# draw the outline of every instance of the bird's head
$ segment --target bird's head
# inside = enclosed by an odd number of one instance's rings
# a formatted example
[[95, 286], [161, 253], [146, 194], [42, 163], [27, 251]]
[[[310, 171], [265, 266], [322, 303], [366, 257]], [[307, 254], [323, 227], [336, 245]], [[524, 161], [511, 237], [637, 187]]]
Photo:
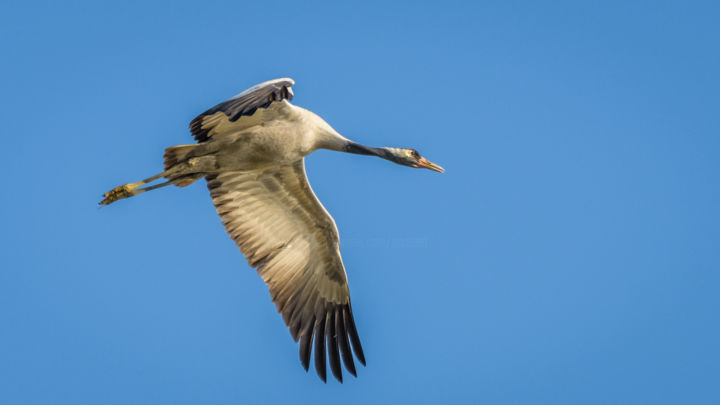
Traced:
[[396, 148], [386, 147], [381, 149], [385, 152], [385, 158], [399, 164], [417, 168], [424, 168], [443, 173], [444, 169], [440, 166], [433, 163], [421, 156], [415, 149], [407, 148]]

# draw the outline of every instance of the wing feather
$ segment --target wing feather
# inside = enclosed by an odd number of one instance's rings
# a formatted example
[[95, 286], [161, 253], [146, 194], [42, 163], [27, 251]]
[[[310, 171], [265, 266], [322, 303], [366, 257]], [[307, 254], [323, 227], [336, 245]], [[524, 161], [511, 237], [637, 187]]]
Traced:
[[308, 323], [302, 333], [300, 340], [300, 349], [299, 351], [301, 363], [306, 371], [308, 370], [310, 361], [312, 343], [313, 341], [313, 330], [315, 322], [314, 316]]
[[332, 373], [341, 383], [343, 379], [339, 354], [339, 349], [336, 337], [337, 332], [335, 327], [336, 325], [335, 320], [336, 312], [336, 308], [332, 308], [328, 313], [326, 327], [327, 332], [326, 334], [327, 338], [328, 354], [329, 362]]
[[241, 129], [253, 126], [287, 113], [286, 104], [281, 102], [285, 100], [290, 101], [293, 97], [292, 87], [295, 82], [289, 78], [282, 78], [264, 82], [244, 91], [232, 98], [209, 109], [192, 120], [190, 124], [191, 133], [198, 142], [205, 142], [216, 134], [229, 132], [233, 129]]
[[315, 344], [315, 363], [316, 371], [319, 377], [324, 381], [326, 381], [326, 375], [325, 334], [325, 318], [326, 314], [323, 314], [322, 318], [321, 318], [316, 321]]
[[315, 196], [307, 180], [303, 159], [293, 164], [255, 171], [225, 172], [206, 176], [213, 201], [228, 233], [268, 286], [272, 299], [287, 325], [294, 340], [300, 342], [300, 360], [306, 371], [309, 366], [311, 347], [315, 345], [315, 366], [319, 376], [326, 381], [326, 349], [332, 374], [342, 382], [341, 357], [349, 373], [356, 375], [350, 344], [358, 360], [364, 365], [365, 361], [352, 316], [346, 272], [340, 255], [338, 233], [334, 221]]
[[347, 332], [344, 322], [342, 310], [337, 309], [335, 318], [336, 330], [337, 331], [336, 335], [338, 343], [346, 369], [354, 376], [356, 376], [356, 372], [353, 359], [352, 353], [350, 349]]

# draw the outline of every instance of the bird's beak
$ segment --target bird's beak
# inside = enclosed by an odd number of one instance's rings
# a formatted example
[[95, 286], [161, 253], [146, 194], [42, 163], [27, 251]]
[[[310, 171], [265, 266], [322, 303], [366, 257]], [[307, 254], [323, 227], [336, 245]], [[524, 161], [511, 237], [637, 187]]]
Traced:
[[417, 166], [419, 168], [425, 168], [438, 172], [443, 173], [444, 169], [440, 166], [433, 163], [422, 157], [420, 157], [418, 161]]

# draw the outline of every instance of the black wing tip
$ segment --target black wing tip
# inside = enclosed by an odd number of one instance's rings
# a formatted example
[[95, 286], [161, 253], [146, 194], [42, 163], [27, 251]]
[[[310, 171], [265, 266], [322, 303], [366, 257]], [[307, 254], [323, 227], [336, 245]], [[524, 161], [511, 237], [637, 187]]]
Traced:
[[337, 337], [341, 331], [336, 330], [336, 314], [338, 313], [338, 309], [336, 308], [329, 311], [326, 316], [326, 332], [328, 356], [331, 370], [334, 377], [341, 383], [343, 379], [340, 358], [340, 350]]
[[301, 364], [305, 371], [307, 372], [309, 371], [310, 359], [309, 351], [308, 350], [307, 355], [303, 352], [301, 348], [300, 356]]
[[346, 370], [353, 376], [357, 378], [357, 372], [354, 362], [354, 356], [364, 366], [366, 366], [366, 360], [359, 340], [350, 308], [348, 303], [347, 305], [338, 306], [324, 314], [313, 317], [299, 336], [301, 365], [308, 373], [312, 356], [314, 359], [315, 369], [318, 376], [323, 382], [327, 384], [328, 364], [332, 374], [338, 382], [343, 383], [344, 379], [342, 371], [343, 363]]
[[349, 342], [347, 329], [344, 321], [346, 308], [342, 307], [336, 309], [335, 320], [336, 338], [345, 367], [348, 372], [354, 376], [357, 377], [357, 376], [352, 353]]
[[355, 349], [354, 348], [354, 352], [358, 360], [361, 364], [363, 366], [367, 366], [365, 358], [361, 347], [359, 350]]
[[364, 366], [366, 366], [366, 362], [364, 354], [357, 330], [355, 325], [354, 318], [352, 313], [352, 309], [349, 303], [344, 307], [344, 317], [345, 325], [352, 347], [354, 353], [360, 363]]
[[299, 352], [301, 363], [306, 372], [309, 370], [312, 346], [313, 334], [313, 327], [315, 320], [314, 315], [310, 320], [309, 324], [304, 330], [300, 340], [300, 348]]
[[316, 371], [319, 378], [325, 383], [327, 383], [327, 376], [326, 371], [323, 367], [322, 370], [320, 368], [316, 367]]
[[315, 325], [315, 367], [318, 375], [325, 383], [327, 380], [326, 358], [325, 335], [325, 319], [319, 319]]

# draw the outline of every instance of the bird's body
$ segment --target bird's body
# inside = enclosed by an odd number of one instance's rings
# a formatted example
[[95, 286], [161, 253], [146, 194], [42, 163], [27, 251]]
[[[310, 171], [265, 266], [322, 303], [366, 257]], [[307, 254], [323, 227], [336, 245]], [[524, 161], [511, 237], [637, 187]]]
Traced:
[[[373, 148], [354, 143], [343, 137], [316, 114], [291, 104], [293, 80], [277, 79], [260, 84], [205, 112], [190, 122], [191, 131], [198, 143], [167, 148], [165, 154], [165, 171], [140, 182], [119, 186], [104, 195], [103, 205], [171, 184], [184, 187], [203, 177], [207, 180], [213, 201], [227, 231], [269, 287], [271, 296], [295, 340], [300, 342], [300, 358], [304, 367], [308, 369], [311, 349], [314, 344], [316, 370], [322, 379], [326, 378], [326, 348], [331, 371], [341, 382], [340, 356], [349, 372], [356, 374], [353, 355], [364, 365], [365, 360], [353, 319], [345, 270], [340, 254], [338, 232], [334, 221], [311, 190], [304, 168], [304, 157], [318, 149], [325, 149], [377, 156], [405, 165], [443, 171], [440, 167], [429, 162], [411, 149]], [[163, 177], [168, 181], [156, 185], [140, 187]]]
[[217, 166], [220, 171], [255, 170], [273, 166], [291, 164], [303, 158], [314, 151], [321, 148], [330, 149], [334, 146], [342, 147], [341, 137], [330, 135], [335, 131], [319, 117], [313, 113], [283, 100], [272, 104], [264, 111], [262, 123], [250, 126], [240, 125], [233, 125], [225, 118], [221, 125], [223, 132], [213, 136], [207, 141], [195, 144], [187, 157], [214, 156], [217, 160]]

